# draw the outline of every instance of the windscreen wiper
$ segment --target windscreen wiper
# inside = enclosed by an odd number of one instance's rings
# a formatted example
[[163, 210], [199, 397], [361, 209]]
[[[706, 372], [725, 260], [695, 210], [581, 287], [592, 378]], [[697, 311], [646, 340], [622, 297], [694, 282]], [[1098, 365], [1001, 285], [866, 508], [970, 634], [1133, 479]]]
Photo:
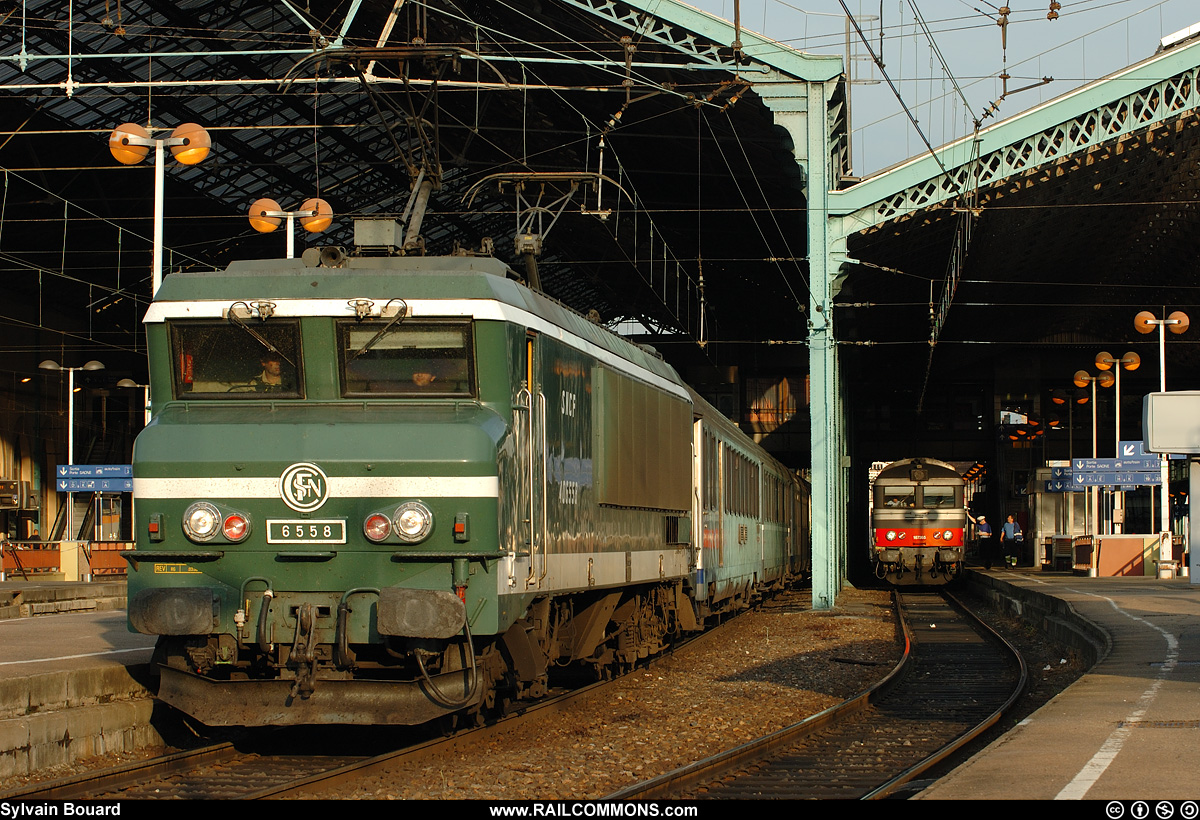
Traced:
[[407, 316], [407, 305], [403, 300], [393, 299], [388, 301], [381, 312], [386, 311], [391, 304], [398, 301], [401, 303], [398, 311], [394, 317], [369, 340], [365, 344], [346, 359], [346, 364], [348, 365], [371, 348], [397, 324]]
[[280, 359], [295, 368], [295, 363], [259, 333], [244, 322], [237, 309], [240, 304], [248, 315], [252, 315], [250, 306], [243, 302], [235, 302], [230, 307], [227, 313], [228, 321], [249, 335], [270, 352], [280, 357]]

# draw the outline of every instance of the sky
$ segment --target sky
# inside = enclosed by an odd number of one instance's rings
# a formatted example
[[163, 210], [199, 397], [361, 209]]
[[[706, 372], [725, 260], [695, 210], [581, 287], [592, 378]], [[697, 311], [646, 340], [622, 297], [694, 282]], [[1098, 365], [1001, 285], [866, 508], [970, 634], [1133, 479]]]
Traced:
[[[988, 126], [1153, 55], [1162, 37], [1200, 22], [1200, 4], [1194, 0], [1060, 0], [1057, 20], [1049, 20], [1050, 0], [1010, 1], [1005, 48], [998, 19], [1003, 0], [844, 0], [877, 56], [882, 54], [883, 70], [876, 65], [853, 26], [850, 30], [851, 96], [853, 171], [863, 177], [926, 151], [925, 143], [883, 76], [890, 77], [929, 142], [936, 147], [971, 133], [976, 118]], [[741, 0], [741, 25], [807, 53], [847, 54], [847, 19], [840, 0]], [[734, 0], [689, 0], [693, 6], [732, 21]], [[1007, 97], [1000, 76], [1006, 68], [1009, 75]], [[998, 102], [991, 116], [982, 116]]]

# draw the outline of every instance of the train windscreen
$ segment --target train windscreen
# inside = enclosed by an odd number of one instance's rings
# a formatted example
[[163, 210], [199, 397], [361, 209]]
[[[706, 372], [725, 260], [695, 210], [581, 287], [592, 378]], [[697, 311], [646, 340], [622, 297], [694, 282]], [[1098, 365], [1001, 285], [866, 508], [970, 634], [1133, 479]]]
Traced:
[[955, 488], [947, 486], [927, 486], [923, 487], [924, 507], [929, 508], [950, 508], [956, 506], [955, 501]]
[[170, 324], [174, 396], [178, 399], [210, 399], [303, 398], [300, 328], [298, 321], [274, 320], [250, 325], [237, 321], [221, 322], [175, 322]]
[[469, 397], [473, 395], [473, 353], [471, 325], [467, 323], [425, 323], [413, 322], [393, 323], [381, 322], [339, 322], [338, 327], [343, 397]]
[[915, 507], [916, 503], [915, 492], [916, 488], [911, 485], [904, 485], [900, 486], [883, 486], [881, 494], [882, 506], [887, 507]]

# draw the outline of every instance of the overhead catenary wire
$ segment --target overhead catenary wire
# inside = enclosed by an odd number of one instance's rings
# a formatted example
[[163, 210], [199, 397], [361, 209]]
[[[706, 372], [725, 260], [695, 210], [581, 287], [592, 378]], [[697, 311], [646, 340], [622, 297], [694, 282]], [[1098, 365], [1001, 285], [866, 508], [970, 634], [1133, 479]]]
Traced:
[[888, 73], [882, 61], [875, 53], [869, 41], [846, 4], [845, 0], [838, 0], [867, 50], [871, 58], [875, 63], [916, 131], [944, 175], [947, 170], [919, 123]]

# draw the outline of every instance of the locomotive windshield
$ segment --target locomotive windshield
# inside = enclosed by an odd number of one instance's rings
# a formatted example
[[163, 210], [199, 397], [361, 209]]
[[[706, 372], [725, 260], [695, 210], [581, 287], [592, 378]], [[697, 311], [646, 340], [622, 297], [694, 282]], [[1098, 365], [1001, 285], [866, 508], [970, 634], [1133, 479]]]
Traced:
[[897, 486], [895, 487], [883, 487], [882, 492], [882, 505], [888, 507], [915, 507], [915, 486]]
[[425, 323], [409, 321], [389, 326], [387, 322], [347, 322], [338, 323], [342, 392], [343, 397], [394, 396], [415, 397], [467, 397], [473, 395], [472, 339], [470, 323]]
[[933, 486], [927, 485], [923, 487], [924, 505], [927, 508], [949, 508], [957, 506], [955, 502], [955, 487], [951, 486]]
[[176, 398], [235, 399], [242, 398], [303, 398], [300, 347], [300, 330], [298, 322], [274, 320], [269, 323], [256, 322], [252, 325], [227, 322], [178, 322], [170, 324], [174, 394]]

